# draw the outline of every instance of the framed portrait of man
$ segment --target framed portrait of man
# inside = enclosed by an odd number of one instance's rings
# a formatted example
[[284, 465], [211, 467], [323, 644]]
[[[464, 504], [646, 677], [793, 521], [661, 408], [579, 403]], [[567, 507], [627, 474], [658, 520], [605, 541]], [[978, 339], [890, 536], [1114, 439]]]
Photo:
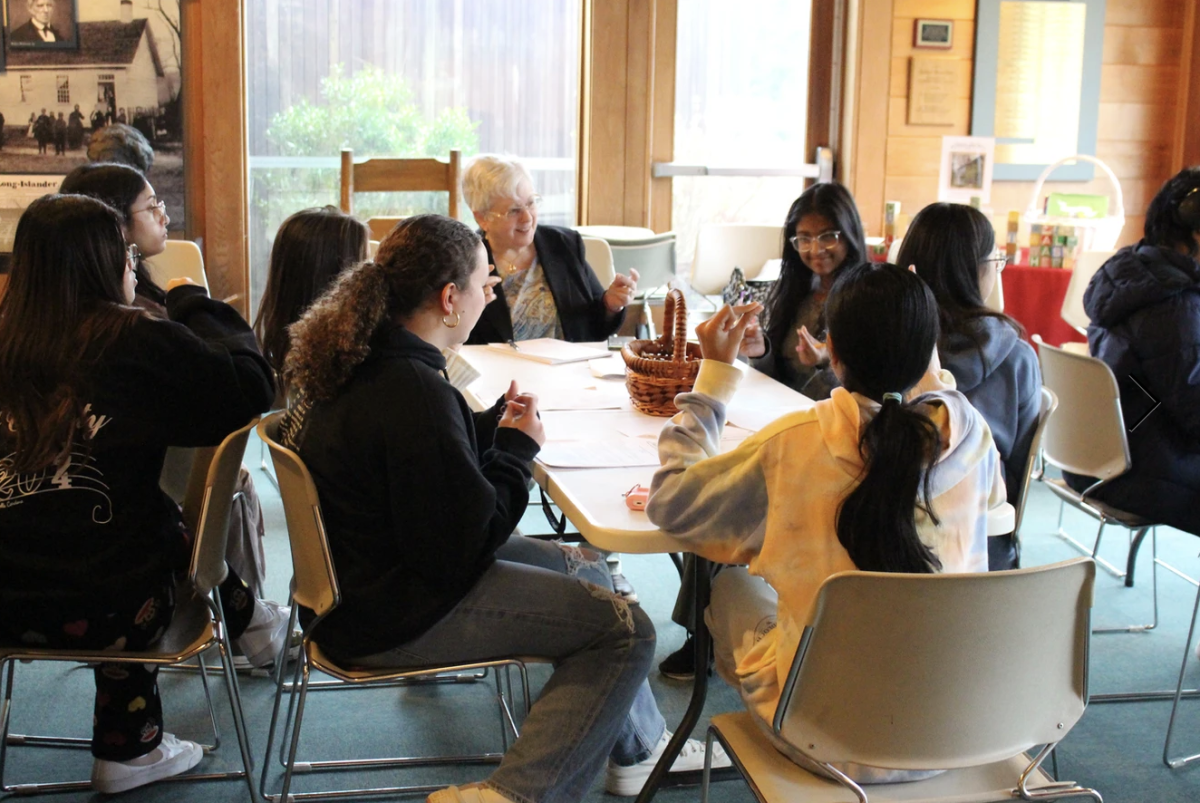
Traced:
[[79, 42], [76, 0], [5, 0], [6, 6], [7, 42], [9, 49], [77, 49]]

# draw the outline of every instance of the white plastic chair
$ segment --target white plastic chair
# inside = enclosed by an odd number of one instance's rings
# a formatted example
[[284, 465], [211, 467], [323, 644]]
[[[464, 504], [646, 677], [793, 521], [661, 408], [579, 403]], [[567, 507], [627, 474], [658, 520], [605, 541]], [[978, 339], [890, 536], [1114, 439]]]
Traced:
[[644, 296], [666, 285], [675, 278], [676, 266], [676, 237], [674, 231], [670, 231], [648, 237], [636, 239], [609, 239], [608, 243], [611, 250], [614, 268], [618, 272], [628, 275], [631, 268], [639, 271], [639, 296]]
[[[835, 782], [810, 773], [775, 749], [749, 711], [714, 716], [708, 731], [709, 757], [713, 739], [719, 740], [760, 801], [846, 802], [848, 789], [862, 803], [872, 800], [1001, 801], [1087, 797], [1101, 802], [1100, 793], [1071, 782], [1055, 782], [1039, 767], [1084, 713], [1088, 698], [1088, 641], [1095, 568], [1092, 560], [1078, 558], [1061, 563], [1014, 571], [967, 574], [905, 574], [846, 572], [827, 578], [820, 591], [812, 624], [805, 628], [770, 727], [776, 736], [822, 767]], [[948, 771], [923, 781], [862, 787], [831, 765], [845, 762], [907, 770], [938, 768]], [[706, 759], [701, 800], [707, 803], [711, 769]]]
[[690, 283], [693, 289], [704, 295], [717, 295], [728, 283], [734, 267], [740, 267], [748, 280], [754, 278], [768, 260], [779, 257], [782, 252], [782, 228], [775, 225], [724, 224], [705, 226], [699, 231], [692, 265]]
[[146, 259], [145, 263], [154, 282], [164, 288], [171, 279], [183, 277], [189, 278], [195, 283], [209, 290], [202, 254], [196, 243], [188, 240], [168, 240], [162, 253]]
[[[1041, 449], [1047, 463], [1074, 474], [1095, 477], [1099, 481], [1083, 492], [1076, 492], [1061, 479], [1041, 478], [1060, 501], [1058, 535], [1079, 550], [1090, 555], [1111, 574], [1131, 586], [1137, 551], [1148, 531], [1153, 541], [1155, 523], [1096, 500], [1090, 495], [1108, 482], [1126, 473], [1131, 465], [1117, 382], [1110, 368], [1101, 360], [1050, 346], [1036, 334], [1032, 337], [1037, 347], [1044, 385], [1052, 390], [1059, 400], [1059, 410], [1047, 423]], [[1105, 525], [1113, 522], [1134, 532], [1126, 567], [1123, 571], [1097, 555]], [[1069, 535], [1062, 527], [1062, 513], [1067, 503], [1098, 520], [1099, 526], [1094, 545], [1089, 549]], [[1149, 625], [1136, 625], [1119, 630], [1152, 630], [1157, 624], [1157, 599], [1155, 595], [1154, 622]]]
[[1001, 274], [997, 274], [995, 283], [991, 292], [984, 300], [984, 305], [989, 309], [996, 312], [1004, 312], [1004, 303], [1003, 284], [1001, 278]]
[[1103, 264], [1113, 255], [1116, 251], [1086, 251], [1081, 253], [1072, 271], [1061, 309], [1061, 318], [1085, 337], [1090, 320], [1083, 306], [1083, 297], [1092, 277]]
[[590, 236], [584, 236], [585, 258], [603, 288], [608, 288], [614, 279], [616, 273], [613, 262], [613, 254], [606, 240]]

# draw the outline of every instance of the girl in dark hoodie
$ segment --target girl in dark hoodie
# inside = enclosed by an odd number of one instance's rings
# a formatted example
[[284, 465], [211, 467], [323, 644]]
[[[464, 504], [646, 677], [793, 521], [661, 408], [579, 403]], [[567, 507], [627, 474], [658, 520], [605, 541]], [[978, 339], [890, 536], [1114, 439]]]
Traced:
[[[1200, 536], [1200, 262], [1200, 167], [1190, 167], [1168, 180], [1153, 200], [1147, 212], [1143, 240], [1119, 251], [1096, 272], [1084, 294], [1084, 304], [1091, 322], [1088, 329], [1089, 350], [1111, 367], [1119, 385], [1123, 412], [1132, 463], [1130, 471], [1099, 488], [1090, 496], [1126, 511]], [[1095, 479], [1067, 474], [1066, 482], [1080, 492], [1095, 483]]]
[[988, 309], [983, 302], [999, 279], [1004, 260], [994, 254], [995, 236], [990, 221], [980, 211], [961, 204], [935, 203], [923, 208], [911, 222], [897, 260], [902, 267], [914, 266], [918, 275], [929, 285], [938, 303], [941, 328], [938, 350], [942, 366], [954, 376], [958, 388], [987, 421], [1001, 456], [1009, 502], [1016, 504], [1025, 478], [1025, 467], [1040, 408], [1041, 376], [1035, 352], [1021, 337], [1025, 330], [1008, 315]]

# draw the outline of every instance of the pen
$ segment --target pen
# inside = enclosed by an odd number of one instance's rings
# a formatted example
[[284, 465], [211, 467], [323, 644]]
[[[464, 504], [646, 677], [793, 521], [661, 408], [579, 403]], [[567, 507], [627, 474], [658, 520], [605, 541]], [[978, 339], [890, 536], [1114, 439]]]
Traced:
[[521, 351], [514, 339], [510, 338], [507, 342], [510, 347], [515, 351]]

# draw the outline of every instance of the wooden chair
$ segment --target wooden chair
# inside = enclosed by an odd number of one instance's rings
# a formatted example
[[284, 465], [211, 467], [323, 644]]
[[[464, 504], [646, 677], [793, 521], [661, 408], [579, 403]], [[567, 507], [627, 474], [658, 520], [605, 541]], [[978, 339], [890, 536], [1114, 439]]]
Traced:
[[[1098, 792], [1071, 782], [1055, 782], [1039, 767], [1083, 715], [1088, 698], [1088, 641], [1095, 568], [1092, 560], [1078, 558], [1061, 563], [1022, 570], [971, 574], [903, 574], [847, 572], [828, 578], [820, 590], [812, 624], [805, 628], [772, 723], [756, 723], [748, 711], [714, 716], [708, 731], [709, 757], [713, 738], [719, 740], [761, 803], [859, 801], [993, 801], [1089, 798], [1102, 801]], [[861, 786], [833, 766], [847, 762], [909, 770], [936, 768], [948, 771], [923, 781]], [[809, 772], [777, 750], [766, 730], [827, 773], [828, 779]], [[707, 803], [710, 769], [706, 763], [701, 800]]]
[[216, 648], [221, 665], [244, 769], [236, 771], [180, 775], [164, 780], [185, 781], [238, 778], [246, 780], [252, 803], [259, 801], [252, 774], [253, 766], [237, 679], [233, 670], [232, 649], [217, 589], [228, 573], [224, 557], [231, 501], [250, 429], [258, 423], [257, 418], [225, 438], [212, 453], [202, 488], [189, 492], [183, 516], [196, 535], [187, 583], [178, 591], [176, 608], [171, 624], [159, 642], [147, 651], [74, 650], [19, 646], [0, 647], [0, 678], [4, 686], [3, 706], [0, 716], [0, 793], [26, 794], [90, 789], [90, 781], [45, 782], [12, 785], [2, 782], [8, 745], [79, 748], [88, 749], [92, 740], [86, 738], [9, 734], [14, 688], [14, 667], [17, 662], [137, 663], [173, 666], [196, 658], [213, 728], [213, 744], [203, 746], [206, 755], [220, 746], [220, 738], [202, 654]]
[[448, 162], [432, 158], [375, 158], [355, 164], [352, 150], [347, 148], [341, 151], [341, 184], [340, 207], [346, 214], [353, 214], [353, 195], [359, 192], [415, 192], [444, 191], [449, 193], [448, 216], [458, 219], [461, 176], [460, 167], [460, 151], [454, 148], [450, 152]]

